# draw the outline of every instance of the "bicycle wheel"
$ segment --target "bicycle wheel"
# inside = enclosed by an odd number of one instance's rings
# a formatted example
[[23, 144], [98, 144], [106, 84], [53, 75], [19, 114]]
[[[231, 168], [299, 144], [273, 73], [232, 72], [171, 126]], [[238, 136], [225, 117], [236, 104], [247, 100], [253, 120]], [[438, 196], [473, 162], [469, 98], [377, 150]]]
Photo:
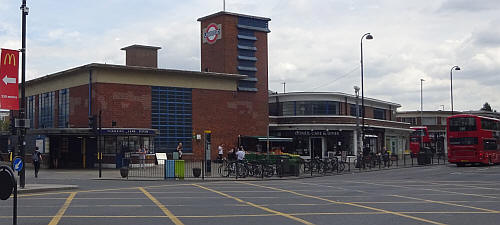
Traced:
[[262, 174], [266, 177], [272, 177], [274, 174], [274, 168], [272, 166], [268, 165], [264, 165], [263, 168], [263, 173], [265, 174]]

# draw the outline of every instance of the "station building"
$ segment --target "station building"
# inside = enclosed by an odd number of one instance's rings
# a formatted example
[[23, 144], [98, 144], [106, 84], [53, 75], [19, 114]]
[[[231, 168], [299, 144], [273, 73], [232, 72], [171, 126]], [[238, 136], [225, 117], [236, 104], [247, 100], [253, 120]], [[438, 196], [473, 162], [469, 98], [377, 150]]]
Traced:
[[[360, 98], [353, 95], [336, 92], [293, 92], [291, 93], [271, 93], [269, 97], [270, 117], [270, 133], [274, 136], [293, 138], [293, 145], [290, 145], [288, 151], [300, 155], [304, 158], [318, 157], [320, 158], [327, 157], [329, 153], [346, 152], [347, 155], [356, 155], [361, 149], [362, 144], [372, 152], [377, 153], [383, 151], [384, 147], [393, 153], [402, 154], [409, 146], [410, 123], [396, 121], [396, 110], [402, 105], [381, 100], [369, 98], [364, 99], [365, 105], [364, 110], [362, 110]], [[358, 139], [361, 135], [363, 112], [365, 119], [364, 140]], [[360, 113], [356, 116], [356, 106]]]
[[[104, 154], [104, 163], [110, 167], [120, 167], [124, 154], [136, 151], [143, 145], [150, 152], [175, 152], [178, 143], [183, 143], [183, 158], [213, 159], [217, 157], [216, 147], [223, 143], [229, 148], [238, 145], [238, 136], [266, 136], [269, 121], [268, 98], [268, 62], [267, 35], [270, 31], [268, 26], [269, 18], [251, 16], [227, 12], [220, 12], [200, 18], [201, 71], [189, 71], [157, 68], [157, 55], [160, 48], [155, 46], [133, 45], [123, 48], [126, 54], [126, 65], [116, 65], [92, 63], [41, 77], [26, 82], [26, 113], [31, 122], [27, 146], [28, 153], [38, 147], [46, 157], [48, 166], [52, 168], [90, 168], [96, 165], [98, 143]], [[89, 125], [89, 118], [101, 118], [98, 123], [103, 128], [98, 142], [94, 131]]]

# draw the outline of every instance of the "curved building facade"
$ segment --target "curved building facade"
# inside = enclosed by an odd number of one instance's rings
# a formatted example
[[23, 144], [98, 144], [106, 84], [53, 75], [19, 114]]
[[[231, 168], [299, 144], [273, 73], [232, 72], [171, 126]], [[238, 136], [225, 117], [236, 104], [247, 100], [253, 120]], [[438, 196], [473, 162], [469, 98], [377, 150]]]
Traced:
[[[348, 94], [336, 92], [297, 92], [295, 93], [270, 93], [269, 98], [270, 120], [270, 135], [275, 136], [293, 138], [293, 145], [289, 145], [287, 152], [298, 154], [305, 158], [318, 157], [322, 158], [328, 156], [329, 152], [337, 153], [344, 152], [348, 155], [355, 155], [361, 150], [361, 146], [375, 153], [381, 152], [384, 148], [396, 154], [402, 154], [408, 147], [409, 135], [411, 131], [410, 124], [396, 121], [396, 111], [400, 104], [369, 98], [365, 98], [365, 108], [361, 110], [361, 98]], [[356, 109], [359, 109], [359, 114], [356, 114]], [[364, 130], [363, 127], [363, 116], [364, 118]]]

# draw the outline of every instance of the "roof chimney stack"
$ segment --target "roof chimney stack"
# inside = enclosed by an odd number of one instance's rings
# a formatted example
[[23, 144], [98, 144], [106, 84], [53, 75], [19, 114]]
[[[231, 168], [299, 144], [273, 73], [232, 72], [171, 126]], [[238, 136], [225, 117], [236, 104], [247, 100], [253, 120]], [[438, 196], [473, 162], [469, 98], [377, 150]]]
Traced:
[[152, 46], [136, 45], [130, 45], [132, 46], [125, 47], [120, 50], [126, 50], [126, 66], [135, 66], [148, 67], [157, 68], [158, 60], [157, 53], [158, 49], [162, 49], [159, 47]]

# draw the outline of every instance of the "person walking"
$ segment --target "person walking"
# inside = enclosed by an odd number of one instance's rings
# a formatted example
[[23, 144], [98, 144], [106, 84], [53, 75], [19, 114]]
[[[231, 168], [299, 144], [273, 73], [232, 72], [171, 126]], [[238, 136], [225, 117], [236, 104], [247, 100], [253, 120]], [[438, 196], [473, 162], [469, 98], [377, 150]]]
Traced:
[[218, 146], [218, 160], [221, 161], [222, 161], [223, 157], [224, 148], [224, 144], [222, 144]]
[[32, 155], [32, 159], [35, 170], [35, 178], [39, 177], [38, 176], [38, 174], [40, 167], [40, 161], [42, 160], [42, 156], [40, 152], [38, 150], [38, 146], [35, 151], [33, 151]]
[[180, 142], [177, 147], [177, 151], [179, 156], [179, 160], [183, 159], [182, 158], [182, 151], [183, 147], [181, 142]]

